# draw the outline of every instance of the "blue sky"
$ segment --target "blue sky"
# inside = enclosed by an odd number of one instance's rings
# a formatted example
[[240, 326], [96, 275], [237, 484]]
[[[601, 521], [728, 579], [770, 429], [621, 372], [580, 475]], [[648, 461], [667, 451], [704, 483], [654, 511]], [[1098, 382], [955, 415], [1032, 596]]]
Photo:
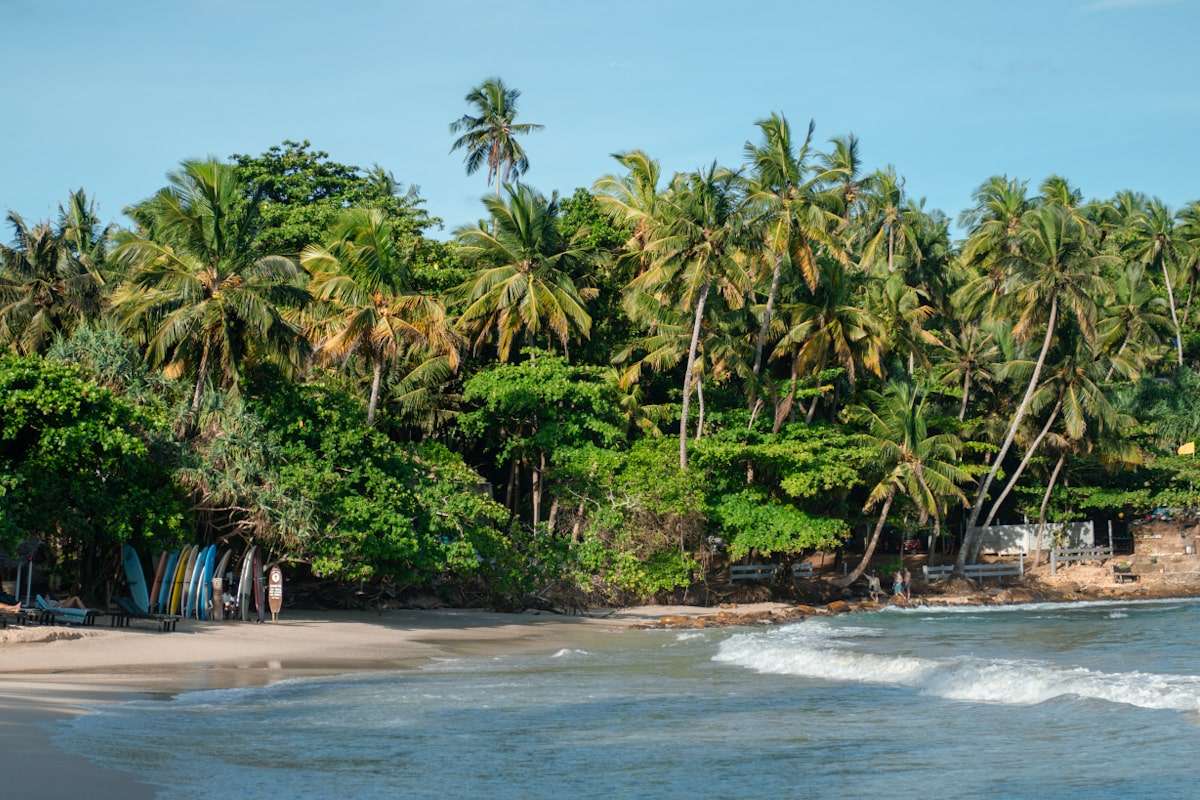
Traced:
[[567, 193], [613, 168], [609, 153], [638, 146], [661, 160], [667, 170], [691, 169], [715, 159], [736, 165], [756, 119], [780, 109], [800, 128], [814, 117], [819, 141], [853, 130], [869, 167], [895, 163], [912, 193], [955, 216], [985, 176], [1003, 172], [1037, 181], [1054, 171], [1065, 175], [1091, 197], [1133, 187], [1177, 204], [1200, 197], [1200, 48], [1200, 3], [1195, 0], [1012, 0], [993, 2], [702, 2], [698, 0], [561, 0], [557, 2], [305, 2], [58, 2], [54, 0], [0, 0], [0, 210], [15, 209], [28, 218], [48, 217], [71, 188], [85, 186], [108, 218], [162, 186], [164, 174], [183, 158], [260, 151], [286, 138], [307, 139], [342, 162], [387, 167], [403, 182], [419, 185], [431, 212], [446, 219], [446, 230], [479, 217], [484, 177], [464, 175], [460, 155], [449, 155], [448, 123], [466, 110], [462, 97], [479, 79], [496, 74], [523, 91], [521, 117], [547, 126], [526, 140], [532, 186]]

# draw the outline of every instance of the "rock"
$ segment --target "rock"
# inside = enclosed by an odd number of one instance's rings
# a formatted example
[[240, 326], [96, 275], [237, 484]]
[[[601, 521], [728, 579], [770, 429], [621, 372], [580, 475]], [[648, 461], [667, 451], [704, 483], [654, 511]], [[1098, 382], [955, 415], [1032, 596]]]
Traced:
[[807, 616], [820, 615], [828, 612], [824, 609], [815, 607], [810, 605], [799, 604], [794, 606], [790, 609], [798, 616]]
[[826, 605], [827, 613], [834, 614], [838, 614], [847, 613], [853, 610], [853, 608], [850, 603], [844, 600], [838, 600], [830, 602]]

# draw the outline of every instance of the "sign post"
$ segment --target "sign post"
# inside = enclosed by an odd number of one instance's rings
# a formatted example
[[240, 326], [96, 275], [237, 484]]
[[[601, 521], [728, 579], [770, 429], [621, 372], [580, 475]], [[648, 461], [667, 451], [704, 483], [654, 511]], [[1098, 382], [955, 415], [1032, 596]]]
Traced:
[[278, 614], [282, 608], [283, 592], [283, 578], [281, 570], [278, 566], [273, 566], [270, 571], [269, 575], [268, 596], [268, 603], [272, 617], [272, 622], [277, 622]]

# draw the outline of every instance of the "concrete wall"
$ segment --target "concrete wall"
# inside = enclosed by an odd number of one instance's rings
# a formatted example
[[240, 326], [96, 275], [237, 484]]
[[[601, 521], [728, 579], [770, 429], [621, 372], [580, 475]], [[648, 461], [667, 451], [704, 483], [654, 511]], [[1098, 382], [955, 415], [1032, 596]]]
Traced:
[[[1016, 555], [1020, 553], [1030, 554], [1036, 548], [1037, 524], [1028, 524], [991, 526], [982, 529], [982, 553], [996, 555]], [[1077, 546], [1091, 546], [1095, 545], [1094, 527], [1091, 521], [1072, 523], [1047, 523], [1043, 533], [1043, 540], [1040, 545], [1041, 549], [1047, 549], [1055, 540], [1056, 535], [1065, 534], [1070, 545]]]

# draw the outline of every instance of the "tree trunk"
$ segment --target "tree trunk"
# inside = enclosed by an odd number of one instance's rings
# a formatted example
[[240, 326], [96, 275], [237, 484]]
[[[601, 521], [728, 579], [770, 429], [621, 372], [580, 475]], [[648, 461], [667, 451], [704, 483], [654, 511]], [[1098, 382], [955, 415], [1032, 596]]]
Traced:
[[748, 424], [747, 430], [752, 430], [757, 417], [761, 410], [764, 404], [761, 398], [758, 398], [752, 406]]
[[695, 370], [695, 362], [705, 305], [711, 284], [706, 283], [702, 289], [696, 303], [693, 328], [683, 386], [684, 386], [679, 433], [679, 457], [680, 469], [686, 471], [687, 467], [687, 431], [690, 402], [690, 391]]
[[506, 504], [514, 516], [517, 510], [519, 475], [519, 460], [515, 455], [511, 460], [510, 464], [509, 477], [506, 495]]
[[973, 550], [975, 541], [979, 535], [971, 530], [976, 527], [989, 489], [1003, 461], [1015, 438], [1016, 432], [1027, 410], [1045, 362], [1048, 351], [1053, 340], [1058, 310], [1057, 296], [1053, 296], [1051, 303], [1046, 332], [1034, 371], [1024, 394], [1010, 424], [1001, 448], [993, 460], [988, 474], [980, 486], [974, 502], [962, 545], [956, 558], [954, 574], [960, 577], [963, 575], [967, 553]]
[[1060, 397], [1042, 428], [1027, 450], [1018, 467], [1010, 477], [1000, 495], [993, 504], [983, 524], [984, 528], [991, 524], [1001, 505], [1017, 482], [1056, 419], [1062, 405], [1062, 401]]
[[914, 351], [910, 348], [908, 355], [907, 363], [908, 369], [908, 373], [910, 378], [914, 375], [915, 367], [915, 358]]
[[894, 490], [887, 495], [877, 522], [860, 563], [844, 578], [836, 580], [834, 584], [840, 587], [848, 587], [858, 580], [869, 564], [877, 545], [888, 515], [894, 496]]
[[1183, 365], [1183, 353], [1182, 349], [1180, 325], [1177, 315], [1172, 286], [1165, 258], [1162, 261], [1162, 268], [1166, 285], [1170, 307], [1171, 315], [1175, 330], [1176, 348], [1179, 367]]
[[376, 360], [373, 366], [373, 374], [368, 407], [368, 415], [367, 420], [368, 426], [374, 426], [383, 371], [383, 366], [381, 361]]
[[806, 424], [811, 425], [815, 416], [820, 398], [819, 394], [818, 396], [814, 396], [810, 405], [806, 412], [805, 419]]
[[543, 474], [545, 467], [545, 455], [543, 451], [539, 455], [539, 461], [538, 466], [534, 467], [531, 472], [532, 514], [532, 521], [535, 528], [541, 522], [541, 508], [543, 481]]
[[193, 394], [191, 408], [193, 419], [193, 425], [197, 422], [196, 418], [200, 409], [201, 400], [203, 395], [203, 390], [207, 379], [208, 361], [210, 352], [209, 341], [206, 339], [203, 346], [201, 359], [198, 368], [197, 378]]
[[1037, 534], [1035, 540], [1035, 552], [1034, 569], [1040, 565], [1041, 548], [1044, 532], [1046, 512], [1056, 482], [1065, 460], [1065, 451], [1060, 455], [1052, 472], [1039, 509], [1039, 514]]
[[894, 272], [894, 226], [889, 226], [888, 243], [888, 269], [889, 273]]
[[704, 430], [705, 410], [705, 404], [703, 390], [703, 380], [702, 376], [698, 376], [696, 390], [697, 390], [698, 412], [698, 416], [697, 429], [695, 439], [698, 440], [702, 438]]
[[585, 502], [581, 499], [577, 507], [572, 525], [572, 542], [578, 543], [580, 540], [580, 536], [584, 519]]
[[[773, 310], [781, 281], [782, 265], [782, 256], [777, 256], [776, 258], [764, 316], [757, 336], [755, 356], [753, 367], [753, 377], [757, 379], [761, 370], [765, 345], [773, 315]], [[753, 410], [757, 400], [757, 380], [752, 383], [749, 407]]]
[[1105, 376], [1105, 382], [1107, 382], [1111, 379], [1112, 375], [1115, 370], [1115, 362], [1123, 352], [1128, 343], [1129, 339], [1128, 334], [1124, 339], [1121, 346], [1115, 354]]
[[798, 372], [797, 363], [793, 361], [789, 386], [788, 391], [780, 402], [776, 407], [772, 427], [772, 433], [778, 433], [781, 428], [784, 421], [790, 414], [795, 400], [795, 396], [797, 388]]
[[965, 372], [963, 387], [963, 394], [960, 405], [958, 420], [960, 422], [964, 421], [969, 401], [971, 381], [971, 373], [969, 367]]

